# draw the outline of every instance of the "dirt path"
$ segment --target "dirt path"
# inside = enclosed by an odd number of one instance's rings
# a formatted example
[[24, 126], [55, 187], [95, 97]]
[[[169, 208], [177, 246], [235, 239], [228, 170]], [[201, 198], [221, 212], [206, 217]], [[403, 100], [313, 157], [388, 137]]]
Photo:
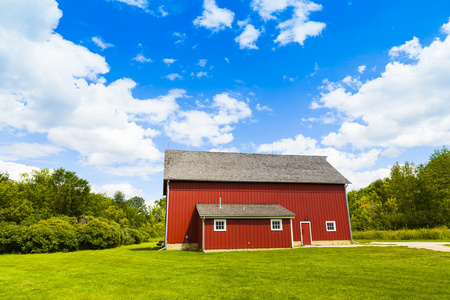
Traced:
[[444, 246], [445, 244], [449, 245], [450, 243], [450, 242], [372, 242], [368, 245], [373, 246], [405, 246], [411, 248], [416, 248], [427, 249], [437, 251], [450, 252], [450, 246]]

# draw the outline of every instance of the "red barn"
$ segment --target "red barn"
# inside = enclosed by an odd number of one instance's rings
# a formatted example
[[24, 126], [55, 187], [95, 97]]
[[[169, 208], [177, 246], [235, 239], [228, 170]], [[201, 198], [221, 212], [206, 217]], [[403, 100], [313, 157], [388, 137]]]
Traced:
[[298, 245], [350, 243], [352, 238], [346, 194], [346, 187], [350, 182], [327, 162], [325, 156], [276, 155], [166, 150], [164, 170], [164, 194], [167, 198], [167, 208], [165, 243], [167, 249], [188, 249], [199, 248], [205, 250], [218, 249], [279, 248], [293, 247]]

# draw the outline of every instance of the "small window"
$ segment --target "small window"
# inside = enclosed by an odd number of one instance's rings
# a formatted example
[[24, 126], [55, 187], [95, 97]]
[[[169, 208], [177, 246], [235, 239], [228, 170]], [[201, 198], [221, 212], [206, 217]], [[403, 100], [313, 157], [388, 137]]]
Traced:
[[214, 222], [214, 231], [226, 231], [226, 220], [224, 219], [215, 219]]
[[335, 221], [326, 221], [326, 230], [329, 231], [336, 231]]
[[282, 220], [280, 219], [271, 219], [271, 230], [274, 231], [282, 231]]

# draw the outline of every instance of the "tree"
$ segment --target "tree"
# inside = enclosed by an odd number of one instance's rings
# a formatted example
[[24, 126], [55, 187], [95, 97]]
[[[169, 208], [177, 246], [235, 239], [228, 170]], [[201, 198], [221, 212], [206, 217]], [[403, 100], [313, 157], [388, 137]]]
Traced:
[[67, 171], [61, 168], [55, 170], [51, 175], [51, 182], [54, 189], [55, 199], [55, 203], [53, 203], [55, 212], [63, 215], [74, 216], [81, 216], [87, 209], [87, 199], [90, 192], [90, 187], [88, 181], [80, 178], [73, 172]]
[[420, 176], [424, 183], [425, 197], [428, 199], [427, 208], [429, 212], [428, 216], [431, 221], [433, 226], [445, 224], [450, 227], [450, 151], [444, 147], [443, 149], [437, 150], [431, 155], [428, 163], [421, 168]]
[[114, 202], [121, 208], [124, 209], [126, 205], [125, 201], [125, 195], [124, 193], [120, 191], [116, 191], [113, 197]]
[[412, 163], [406, 162], [403, 166], [397, 163], [391, 168], [390, 178], [387, 182], [387, 187], [390, 198], [395, 198], [398, 206], [398, 218], [399, 222], [398, 226], [410, 227], [415, 228], [423, 226], [424, 218], [419, 204], [420, 200], [420, 194], [418, 174], [419, 169]]
[[132, 226], [137, 228], [142, 227], [144, 226], [147, 220], [148, 214], [147, 208], [145, 204], [145, 200], [142, 197], [136, 196], [128, 200], [127, 199], [126, 205], [127, 204], [126, 210], [127, 212], [127, 216]]

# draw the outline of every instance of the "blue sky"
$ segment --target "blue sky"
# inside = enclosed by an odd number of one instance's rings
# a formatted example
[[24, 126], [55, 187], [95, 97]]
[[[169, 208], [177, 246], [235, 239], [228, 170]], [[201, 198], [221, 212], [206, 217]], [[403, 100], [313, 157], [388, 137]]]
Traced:
[[142, 196], [150, 203], [162, 196], [163, 161], [165, 149], [286, 154], [322, 155], [353, 183], [349, 188], [361, 188], [376, 179], [388, 176], [390, 167], [398, 161], [426, 162], [433, 150], [448, 145], [450, 138], [450, 3], [446, 1], [313, 1], [291, 0], [216, 1], [70, 0], [5, 0], [0, 2], [0, 172], [8, 172], [15, 180], [22, 173], [41, 168], [65, 168], [88, 180], [95, 191], [113, 194], [117, 189], [125, 192], [127, 197]]

